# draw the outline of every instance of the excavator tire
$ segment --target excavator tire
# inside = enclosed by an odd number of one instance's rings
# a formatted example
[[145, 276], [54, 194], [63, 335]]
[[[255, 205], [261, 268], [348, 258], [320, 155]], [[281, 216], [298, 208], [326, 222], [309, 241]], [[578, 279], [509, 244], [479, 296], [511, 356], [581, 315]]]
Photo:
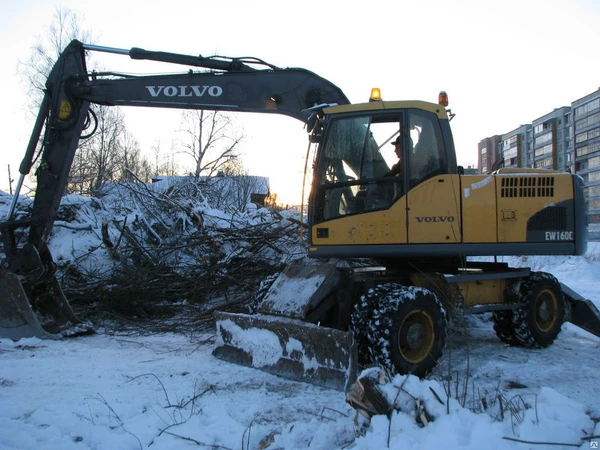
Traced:
[[260, 304], [271, 287], [279, 275], [279, 271], [264, 278], [260, 283], [257, 289], [253, 295], [249, 305], [249, 313], [256, 313]]
[[565, 301], [559, 281], [551, 274], [543, 272], [532, 272], [530, 276], [522, 281], [520, 289], [520, 305], [514, 312], [512, 317], [515, 339], [519, 346], [531, 348], [543, 348], [551, 345], [560, 332], [565, 316]]
[[358, 359], [361, 364], [368, 364], [372, 362], [369, 350], [369, 344], [367, 332], [372, 320], [374, 308], [378, 302], [378, 297], [373, 297], [371, 294], [374, 289], [370, 289], [366, 295], [362, 295], [357, 303], [354, 307], [351, 317], [350, 329], [353, 333], [357, 349]]
[[414, 286], [406, 286], [392, 283], [379, 286], [366, 294], [367, 299], [376, 303], [367, 333], [372, 360], [382, 365], [394, 373], [411, 374], [421, 377], [427, 374], [436, 366], [445, 346], [447, 329], [446, 313], [439, 299], [429, 290]]
[[493, 328], [498, 338], [504, 343], [511, 345], [518, 345], [518, 340], [517, 340], [513, 323], [513, 318], [514, 312], [511, 310], [504, 310], [500, 311], [497, 311], [493, 313], [492, 317], [494, 324]]

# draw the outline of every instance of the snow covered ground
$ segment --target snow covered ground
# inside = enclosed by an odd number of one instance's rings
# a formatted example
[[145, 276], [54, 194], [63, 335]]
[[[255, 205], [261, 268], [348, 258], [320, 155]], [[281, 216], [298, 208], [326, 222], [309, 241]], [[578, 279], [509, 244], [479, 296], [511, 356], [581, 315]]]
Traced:
[[[599, 434], [594, 425], [600, 414], [600, 339], [567, 323], [554, 345], [542, 351], [508, 347], [498, 341], [486, 316], [469, 317], [467, 327], [452, 333], [443, 359], [430, 380], [397, 377], [387, 387], [390, 396], [397, 397], [400, 385], [406, 402], [414, 404], [407, 394], [422, 399], [433, 420], [422, 428], [411, 414], [411, 407], [388, 418], [377, 415], [364, 431], [343, 393], [285, 379], [218, 360], [211, 355], [214, 344], [212, 333], [191, 330], [185, 335], [166, 334], [147, 336], [99, 334], [60, 341], [22, 340], [15, 342], [0, 339], [0, 449], [179, 449], [190, 448], [245, 449], [464, 449], [593, 448], [595, 441], [580, 438]], [[512, 264], [528, 265], [537, 270], [548, 270], [588, 299], [600, 300], [600, 244], [591, 242], [586, 257], [550, 257], [506, 258]], [[453, 377], [449, 406], [442, 382], [450, 366]], [[497, 397], [501, 396], [512, 409], [501, 411]], [[484, 397], [488, 411], [481, 411]]]

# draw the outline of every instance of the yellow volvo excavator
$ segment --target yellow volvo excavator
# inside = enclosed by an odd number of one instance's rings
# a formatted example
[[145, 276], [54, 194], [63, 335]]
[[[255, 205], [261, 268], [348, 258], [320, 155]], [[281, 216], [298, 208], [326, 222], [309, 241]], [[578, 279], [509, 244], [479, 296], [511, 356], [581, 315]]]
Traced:
[[[510, 255], [582, 255], [586, 249], [586, 220], [582, 180], [578, 175], [539, 169], [501, 169], [487, 175], [465, 175], [457, 164], [445, 95], [436, 103], [417, 101], [383, 101], [375, 90], [368, 102], [352, 105], [340, 89], [307, 69], [275, 67], [259, 59], [192, 56], [139, 49], [121, 50], [73, 41], [62, 53], [47, 80], [45, 96], [20, 170], [19, 188], [40, 150], [36, 192], [31, 217], [14, 221], [14, 201], [0, 229], [6, 258], [0, 272], [0, 336], [17, 339], [28, 335], [51, 338], [91, 331], [92, 326], [77, 319], [53, 274], [53, 262], [47, 244], [78, 142], [95, 131], [92, 104], [216, 110], [283, 114], [300, 120], [307, 128], [314, 172], [309, 199], [307, 260], [291, 265], [263, 282], [249, 314], [216, 313], [217, 340], [214, 356], [280, 375], [343, 390], [353, 382], [361, 363], [378, 363], [395, 372], [423, 375], [434, 368], [444, 348], [448, 322], [456, 314], [491, 312], [496, 333], [505, 344], [544, 348], [552, 343], [566, 320], [600, 337], [600, 315], [596, 307], [549, 274], [496, 262], [477, 262], [468, 257]], [[87, 73], [85, 51], [109, 52], [144, 59], [201, 68], [174, 75], [135, 76], [111, 72]], [[27, 243], [16, 242], [15, 229], [27, 230]]]

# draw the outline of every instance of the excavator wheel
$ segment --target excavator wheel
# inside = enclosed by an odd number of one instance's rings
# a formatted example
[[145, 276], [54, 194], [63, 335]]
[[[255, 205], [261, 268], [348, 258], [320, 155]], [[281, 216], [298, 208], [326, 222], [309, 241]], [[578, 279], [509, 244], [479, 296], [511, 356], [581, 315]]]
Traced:
[[565, 316], [565, 300], [558, 280], [552, 274], [541, 272], [533, 272], [530, 276], [522, 281], [520, 289], [520, 306], [514, 311], [512, 319], [516, 342], [522, 346], [532, 348], [542, 348], [551, 345], [560, 332]]
[[447, 327], [445, 310], [437, 297], [430, 291], [421, 287], [386, 284], [369, 291], [366, 298], [376, 302], [367, 332], [368, 342], [372, 360], [382, 365], [395, 373], [424, 376], [436, 366], [445, 346]]
[[510, 345], [518, 345], [518, 340], [517, 340], [513, 323], [513, 318], [514, 312], [511, 310], [503, 310], [494, 312], [492, 316], [494, 324], [493, 328], [498, 338], [503, 342]]
[[369, 350], [369, 345], [367, 332], [373, 316], [373, 312], [375, 307], [378, 302], [378, 296], [373, 296], [374, 291], [371, 288], [368, 293], [361, 296], [359, 300], [355, 306], [351, 316], [351, 320], [350, 329], [353, 333], [357, 348], [359, 363], [368, 364], [372, 362]]
[[269, 290], [279, 275], [279, 271], [266, 277], [261, 281], [250, 302], [249, 307], [249, 313], [256, 313], [260, 305], [266, 294]]

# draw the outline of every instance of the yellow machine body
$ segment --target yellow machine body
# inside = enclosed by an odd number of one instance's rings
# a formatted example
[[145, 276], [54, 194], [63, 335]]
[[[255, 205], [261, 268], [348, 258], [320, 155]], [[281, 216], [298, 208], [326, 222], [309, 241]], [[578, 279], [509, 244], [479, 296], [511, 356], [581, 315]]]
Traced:
[[[583, 183], [579, 176], [554, 170], [521, 168], [501, 168], [489, 174], [467, 175], [457, 166], [454, 146], [445, 109], [438, 105], [422, 102], [377, 102], [359, 105], [349, 105], [326, 109], [330, 116], [324, 121], [328, 129], [319, 138], [310, 208], [310, 256], [317, 258], [334, 257], [379, 257], [386, 258], [528, 254], [582, 254], [586, 248], [585, 204], [582, 193]], [[391, 153], [390, 144], [394, 145], [396, 157]]]
[[[327, 222], [330, 237], [320, 238], [316, 230], [324, 224], [312, 226], [312, 242], [314, 246], [331, 245], [406, 244], [490, 243], [528, 242], [528, 222], [539, 212], [558, 203], [573, 201], [574, 192], [573, 177], [569, 173], [551, 172], [541, 169], [520, 174], [502, 168], [498, 173], [487, 175], [440, 175], [426, 181], [401, 198], [388, 209], [355, 216], [348, 216]], [[541, 235], [543, 239], [551, 242], [574, 237], [567, 229], [563, 235], [548, 232]]]

